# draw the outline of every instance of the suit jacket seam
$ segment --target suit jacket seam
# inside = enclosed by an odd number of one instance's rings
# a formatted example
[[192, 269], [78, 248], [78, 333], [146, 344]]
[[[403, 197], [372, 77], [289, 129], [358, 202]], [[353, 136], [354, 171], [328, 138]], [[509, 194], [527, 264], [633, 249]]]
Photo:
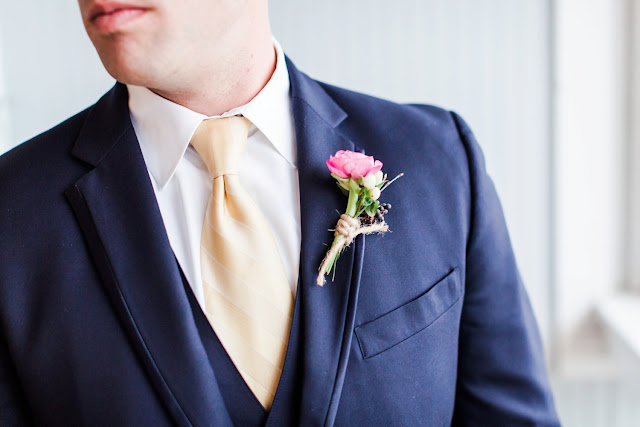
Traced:
[[[296, 99], [301, 102], [302, 102], [314, 111], [318, 117], [320, 117], [324, 123], [333, 129], [334, 129], [338, 126], [334, 126], [330, 123], [310, 104], [304, 99], [296, 95], [297, 96], [292, 96], [292, 99]], [[329, 96], [328, 93], [327, 96]]]
[[467, 170], [469, 174], [469, 212], [468, 216], [469, 220], [469, 225], [467, 233], [465, 253], [468, 255], [470, 244], [476, 229], [476, 200], [477, 198], [476, 193], [477, 191], [475, 182], [473, 178], [472, 169], [472, 155], [467, 139], [468, 137], [461, 126], [460, 118], [454, 111], [449, 111], [452, 118], [461, 143], [467, 158]]

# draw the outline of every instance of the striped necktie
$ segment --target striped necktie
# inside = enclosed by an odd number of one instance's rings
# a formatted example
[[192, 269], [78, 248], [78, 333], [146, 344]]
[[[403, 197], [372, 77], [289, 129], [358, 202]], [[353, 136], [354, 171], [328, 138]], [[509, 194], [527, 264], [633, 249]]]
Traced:
[[269, 226], [260, 210], [241, 186], [238, 174], [238, 165], [246, 144], [251, 122], [242, 116], [203, 120], [190, 141], [204, 162], [213, 178], [212, 191], [206, 213], [201, 236], [201, 265], [206, 315], [215, 332], [241, 375], [264, 408], [270, 409], [283, 368], [292, 318], [294, 301], [276, 244]]

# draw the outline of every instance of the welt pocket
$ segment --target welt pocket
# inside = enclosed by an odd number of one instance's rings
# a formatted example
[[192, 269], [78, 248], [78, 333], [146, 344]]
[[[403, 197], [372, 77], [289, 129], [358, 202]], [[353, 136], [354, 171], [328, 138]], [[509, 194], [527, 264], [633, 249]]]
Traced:
[[441, 280], [429, 288], [425, 293], [395, 309], [373, 320], [356, 327], [355, 331], [362, 355], [364, 359], [372, 357], [385, 351], [427, 328], [454, 304], [460, 298], [459, 269], [455, 268]]

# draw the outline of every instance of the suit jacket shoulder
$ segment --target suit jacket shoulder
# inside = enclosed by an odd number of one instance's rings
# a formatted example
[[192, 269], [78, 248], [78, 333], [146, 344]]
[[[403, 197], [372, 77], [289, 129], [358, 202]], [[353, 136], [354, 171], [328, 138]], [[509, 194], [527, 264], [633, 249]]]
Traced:
[[[468, 186], [468, 157], [469, 153], [465, 143], [467, 139], [461, 138], [460, 123], [464, 123], [457, 114], [434, 105], [418, 104], [402, 104], [326, 84], [320, 83], [323, 88], [349, 115], [344, 125], [347, 132], [358, 133], [357, 139], [370, 148], [371, 154], [375, 156], [375, 150], [385, 150], [394, 149], [426, 161], [433, 160], [450, 170], [463, 180], [462, 184]], [[409, 155], [405, 159], [410, 160]]]
[[83, 126], [91, 106], [52, 128], [17, 146], [0, 157], [0, 192], [4, 196], [0, 199], [0, 204], [13, 205], [22, 199], [29, 200], [29, 195], [42, 194], [46, 193], [49, 185], [54, 181], [58, 181], [62, 175], [69, 174], [69, 182], [79, 173], [73, 174], [82, 164], [70, 155], [71, 149]]

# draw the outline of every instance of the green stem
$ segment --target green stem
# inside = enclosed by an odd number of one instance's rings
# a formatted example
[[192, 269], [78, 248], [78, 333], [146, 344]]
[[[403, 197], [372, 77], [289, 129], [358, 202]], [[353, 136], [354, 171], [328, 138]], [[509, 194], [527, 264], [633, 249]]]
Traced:
[[357, 210], [357, 204], [359, 196], [359, 192], [358, 191], [350, 190], [349, 193], [348, 201], [346, 210], [346, 214], [352, 217], [355, 217]]

